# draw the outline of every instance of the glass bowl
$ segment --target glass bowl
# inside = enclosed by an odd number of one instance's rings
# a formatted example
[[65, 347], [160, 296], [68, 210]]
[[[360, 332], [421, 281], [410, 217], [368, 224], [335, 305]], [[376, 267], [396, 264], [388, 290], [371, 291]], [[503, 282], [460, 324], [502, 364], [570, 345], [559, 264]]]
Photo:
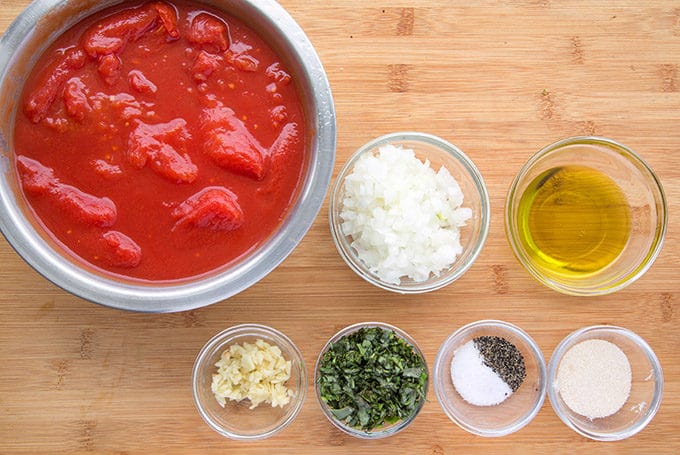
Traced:
[[[459, 148], [433, 135], [415, 132], [399, 132], [378, 137], [358, 149], [350, 158], [344, 166], [337, 177], [330, 196], [329, 221], [333, 239], [339, 253], [348, 266], [362, 278], [372, 284], [386, 290], [404, 294], [413, 294], [433, 291], [448, 285], [462, 276], [472, 265], [480, 253], [488, 234], [490, 215], [489, 197], [482, 176], [474, 164]], [[377, 153], [379, 148], [387, 144], [414, 150], [416, 157], [423, 162], [429, 160], [431, 167], [436, 173], [443, 165], [458, 183], [464, 196], [463, 206], [472, 209], [472, 216], [460, 230], [460, 241], [463, 251], [448, 268], [442, 270], [438, 275], [432, 274], [424, 281], [418, 282], [405, 276], [401, 277], [398, 284], [385, 281], [372, 271], [358, 255], [357, 251], [353, 245], [353, 239], [343, 232], [342, 222], [343, 201], [345, 194], [345, 180], [353, 172], [355, 164], [364, 155]]]
[[[192, 378], [194, 402], [200, 415], [211, 428], [224, 436], [239, 440], [258, 440], [272, 436], [286, 427], [295, 419], [302, 407], [305, 399], [307, 387], [307, 372], [302, 355], [293, 342], [281, 332], [266, 326], [254, 324], [244, 324], [229, 328], [219, 333], [206, 343], [199, 353], [194, 364]], [[228, 400], [224, 408], [219, 404], [211, 389], [212, 375], [218, 371], [215, 365], [221, 356], [222, 352], [234, 344], [253, 343], [258, 339], [279, 347], [284, 358], [291, 361], [291, 375], [285, 385], [293, 392], [290, 402], [283, 407], [273, 407], [267, 403], [262, 403], [250, 410], [250, 401], [246, 399], [239, 402]]]
[[[487, 437], [497, 437], [507, 435], [519, 430], [528, 424], [537, 414], [545, 400], [546, 384], [546, 369], [543, 355], [534, 340], [520, 328], [506, 322], [494, 320], [482, 320], [463, 326], [448, 337], [441, 346], [436, 357], [433, 373], [434, 389], [439, 404], [450, 419], [464, 430], [477, 435]], [[491, 406], [476, 406], [465, 401], [454, 386], [451, 373], [451, 364], [457, 349], [479, 336], [495, 336], [503, 338], [515, 345], [524, 358], [526, 373], [525, 379], [516, 391], [501, 403]]]
[[[613, 441], [628, 438], [639, 432], [652, 420], [659, 408], [662, 398], [664, 381], [660, 363], [650, 346], [640, 337], [629, 330], [614, 326], [591, 326], [575, 331], [562, 340], [553, 353], [548, 366], [548, 394], [552, 407], [560, 419], [569, 427], [583, 436], [600, 441]], [[573, 346], [581, 342], [594, 339], [609, 341], [619, 347], [627, 357], [631, 367], [632, 379], [630, 394], [627, 400], [619, 411], [607, 417], [590, 419], [571, 410], [561, 397], [557, 375], [563, 357]]]
[[[429, 382], [429, 373], [424, 355], [414, 340], [406, 333], [394, 326], [380, 322], [363, 322], [348, 326], [341, 330], [331, 337], [322, 349], [318, 357], [315, 368], [315, 375], [314, 380], [317, 399], [323, 413], [326, 417], [336, 428], [349, 435], [363, 439], [375, 439], [384, 438], [395, 434], [403, 430], [412, 423], [422, 408], [426, 400], [427, 390]], [[403, 340], [412, 347], [415, 353], [419, 356], [428, 372], [428, 378], [424, 386], [424, 393], [422, 398], [416, 405], [411, 414], [406, 418], [390, 424], [388, 423], [369, 431], [362, 430], [351, 426], [337, 419], [332, 413], [329, 407], [321, 397], [321, 393], [319, 384], [321, 360], [331, 345], [342, 338], [355, 332], [362, 328], [370, 328], [377, 327], [394, 332], [397, 337]]]
[[[609, 139], [597, 137], [572, 137], [549, 145], [532, 157], [519, 172], [509, 190], [505, 208], [505, 229], [510, 244], [519, 261], [538, 281], [555, 290], [570, 295], [590, 296], [612, 293], [632, 283], [646, 272], [660, 253], [667, 227], [667, 206], [661, 183], [648, 165], [628, 147]], [[549, 171], [582, 168], [598, 171], [619, 187], [620, 191], [612, 192], [611, 186], [606, 190], [615, 197], [618, 213], [607, 214], [602, 197], [569, 190], [566, 194], [570, 201], [580, 201], [577, 207], [597, 206], [598, 219], [587, 216], [574, 222], [572, 227], [557, 221], [579, 216], [578, 210], [559, 211], [554, 208], [565, 202], [554, 196], [554, 202], [547, 198], [543, 203], [555, 216], [541, 228], [542, 240], [528, 234], [532, 218], [519, 216], [523, 209], [522, 198], [528, 188], [541, 187], [550, 177]], [[578, 257], [567, 257], [558, 252], [542, 249], [537, 245], [551, 236], [561, 239], [558, 244], [564, 244], [565, 234], [573, 233], [574, 251], [580, 251]], [[569, 178], [554, 179], [550, 185], [563, 185], [568, 188]], [[602, 178], [595, 180], [590, 176], [591, 189], [602, 188]], [[592, 261], [608, 256], [609, 260], [595, 266]], [[614, 228], [600, 228], [607, 223]], [[608, 237], [617, 242], [609, 244]], [[552, 222], [555, 229], [547, 227]]]

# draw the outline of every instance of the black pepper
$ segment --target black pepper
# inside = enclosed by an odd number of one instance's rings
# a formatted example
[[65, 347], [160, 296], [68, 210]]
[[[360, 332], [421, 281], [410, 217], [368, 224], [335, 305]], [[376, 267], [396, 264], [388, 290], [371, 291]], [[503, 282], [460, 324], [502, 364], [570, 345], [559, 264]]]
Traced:
[[520, 387], [526, 377], [526, 369], [524, 359], [521, 353], [514, 344], [501, 337], [495, 336], [483, 336], [473, 339], [475, 346], [482, 356], [485, 365], [492, 369], [514, 392]]

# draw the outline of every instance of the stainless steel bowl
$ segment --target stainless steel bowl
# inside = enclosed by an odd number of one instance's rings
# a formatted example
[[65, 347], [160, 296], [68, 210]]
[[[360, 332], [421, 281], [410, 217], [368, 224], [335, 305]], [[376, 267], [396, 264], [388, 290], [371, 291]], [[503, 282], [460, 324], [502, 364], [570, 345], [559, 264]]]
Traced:
[[202, 2], [221, 9], [240, 20], [260, 35], [280, 56], [294, 75], [304, 107], [307, 124], [307, 159], [305, 176], [296, 199], [279, 228], [270, 238], [241, 261], [225, 270], [201, 277], [180, 282], [141, 284], [132, 280], [118, 279], [100, 274], [67, 257], [61, 248], [46, 235], [24, 200], [15, 171], [12, 140], [18, 98], [26, 77], [40, 55], [60, 34], [86, 16], [120, 2], [91, 0], [38, 0], [31, 3], [15, 20], [0, 39], [0, 230], [19, 255], [39, 273], [55, 284], [69, 292], [98, 304], [121, 309], [148, 312], [171, 312], [187, 310], [214, 303], [239, 293], [264, 277], [283, 261], [299, 243], [313, 222], [325, 197], [334, 166], [336, 137], [335, 114], [330, 87], [321, 62], [309, 40], [296, 22], [279, 4], [272, 0], [210, 0]]

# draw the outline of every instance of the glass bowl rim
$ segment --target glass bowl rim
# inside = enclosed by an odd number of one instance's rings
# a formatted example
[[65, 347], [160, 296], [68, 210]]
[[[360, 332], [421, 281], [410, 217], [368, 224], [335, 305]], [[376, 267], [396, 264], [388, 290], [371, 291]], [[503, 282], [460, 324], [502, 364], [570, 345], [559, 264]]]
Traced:
[[[397, 327], [388, 323], [373, 321], [365, 321], [352, 324], [345, 327], [338, 331], [328, 339], [320, 351], [315, 364], [314, 375], [314, 385], [317, 401], [322, 412], [328, 421], [336, 428], [349, 435], [362, 439], [379, 439], [391, 436], [400, 432], [409, 426], [415, 419], [422, 409], [427, 399], [427, 394], [431, 378], [426, 359], [423, 353], [413, 338], [408, 333]], [[362, 328], [370, 328], [377, 327], [394, 332], [396, 336], [408, 343], [422, 360], [428, 375], [425, 386], [425, 393], [421, 401], [409, 417], [400, 421], [396, 424], [383, 431], [372, 431], [368, 432], [358, 429], [353, 428], [338, 421], [331, 415], [327, 405], [321, 399], [318, 381], [319, 377], [319, 368], [321, 360], [331, 344], [345, 336], [355, 332]]]
[[[667, 198], [660, 180], [654, 171], [644, 159], [629, 147], [615, 140], [600, 136], [572, 136], [557, 141], [543, 147], [526, 161], [514, 178], [508, 190], [505, 200], [504, 215], [505, 221], [504, 226], [506, 237], [515, 257], [529, 274], [536, 280], [549, 288], [566, 295], [579, 296], [597, 296], [611, 294], [628, 286], [643, 276], [653, 264], [660, 253], [664, 243], [668, 224], [668, 207]], [[659, 227], [656, 240], [652, 244], [647, 256], [641, 262], [640, 266], [610, 287], [603, 289], [583, 289], [573, 286], [565, 285], [543, 276], [531, 263], [527, 258], [517, 238], [513, 221], [512, 203], [522, 195], [517, 194], [517, 187], [527, 174], [539, 160], [567, 146], [578, 144], [588, 144], [603, 145], [618, 151], [621, 156], [635, 165], [648, 185], [655, 193], [655, 198], [659, 203], [658, 220]]]
[[[520, 430], [531, 422], [542, 408], [546, 397], [547, 383], [547, 372], [545, 360], [542, 352], [535, 340], [525, 331], [518, 326], [505, 321], [492, 319], [485, 319], [469, 323], [459, 328], [450, 334], [440, 346], [436, 356], [433, 371], [433, 381], [435, 394], [441, 408], [451, 421], [467, 432], [484, 437], [498, 437], [505, 436]], [[452, 349], [454, 341], [473, 330], [486, 327], [509, 332], [523, 341], [529, 348], [536, 360], [539, 379], [538, 397], [529, 412], [524, 414], [523, 418], [498, 430], [484, 430], [461, 419], [451, 411], [440, 381], [443, 371], [449, 371], [443, 364], [445, 355]]]
[[[641, 337], [634, 332], [623, 327], [612, 325], [592, 325], [575, 330], [562, 339], [553, 352], [548, 365], [548, 397], [554, 411], [563, 423], [580, 435], [598, 441], [615, 441], [625, 439], [634, 435], [643, 430], [652, 420], [660, 407], [663, 395], [664, 381], [662, 368], [657, 356], [649, 344]], [[563, 410], [554, 385], [556, 378], [558, 365], [566, 352], [581, 336], [595, 332], [602, 332], [619, 335], [632, 342], [636, 347], [640, 349], [649, 361], [654, 373], [654, 395], [652, 401], [646, 411], [644, 417], [626, 429], [615, 433], [589, 431], [577, 425], [569, 418], [569, 414]]]
[[[261, 440], [272, 436], [281, 431], [293, 422], [301, 410], [306, 399], [308, 383], [306, 365], [300, 350], [294, 342], [282, 332], [272, 327], [260, 324], [246, 323], [229, 327], [217, 333], [204, 344], [197, 355], [192, 370], [192, 394], [195, 407], [206, 424], [212, 429], [223, 436], [236, 440]], [[245, 336], [255, 336], [259, 334], [264, 334], [276, 340], [279, 348], [284, 344], [286, 350], [292, 353], [293, 359], [287, 359], [297, 361], [300, 366], [299, 377], [300, 387], [294, 400], [291, 404], [293, 409], [288, 416], [272, 429], [268, 431], [246, 435], [227, 430], [211, 418], [205, 410], [198, 392], [198, 378], [200, 370], [207, 366], [208, 355], [211, 351], [221, 348], [227, 340], [233, 340]]]
[[[434, 291], [444, 287], [459, 279], [473, 265], [480, 254], [486, 242], [489, 230], [491, 213], [489, 194], [484, 180], [479, 170], [471, 159], [457, 146], [437, 136], [426, 133], [411, 131], [400, 131], [386, 134], [373, 139], [358, 148], [345, 163], [338, 174], [331, 188], [329, 211], [329, 222], [333, 241], [339, 254], [346, 264], [359, 276], [366, 281], [382, 289], [401, 294], [418, 294]], [[465, 263], [458, 266], [456, 272], [443, 279], [439, 278], [428, 284], [414, 284], [407, 286], [385, 282], [371, 275], [361, 263], [360, 259], [353, 253], [350, 246], [345, 247], [341, 239], [347, 237], [341, 232], [340, 217], [338, 210], [340, 204], [339, 195], [346, 177], [360, 156], [380, 146], [397, 141], [408, 141], [419, 142], [436, 147], [460, 163], [473, 182], [480, 201], [480, 226], [476, 241]]]

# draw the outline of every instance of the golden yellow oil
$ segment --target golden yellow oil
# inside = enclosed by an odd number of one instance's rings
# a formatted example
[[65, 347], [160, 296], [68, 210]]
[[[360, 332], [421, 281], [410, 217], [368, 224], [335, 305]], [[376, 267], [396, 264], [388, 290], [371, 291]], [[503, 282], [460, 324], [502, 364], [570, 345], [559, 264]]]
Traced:
[[519, 238], [535, 266], [545, 273], [573, 278], [583, 277], [600, 271], [617, 258], [628, 243], [630, 228], [630, 210], [625, 195], [617, 184], [604, 173], [586, 166], [571, 165], [549, 169], [532, 181], [521, 197], [518, 212]]

